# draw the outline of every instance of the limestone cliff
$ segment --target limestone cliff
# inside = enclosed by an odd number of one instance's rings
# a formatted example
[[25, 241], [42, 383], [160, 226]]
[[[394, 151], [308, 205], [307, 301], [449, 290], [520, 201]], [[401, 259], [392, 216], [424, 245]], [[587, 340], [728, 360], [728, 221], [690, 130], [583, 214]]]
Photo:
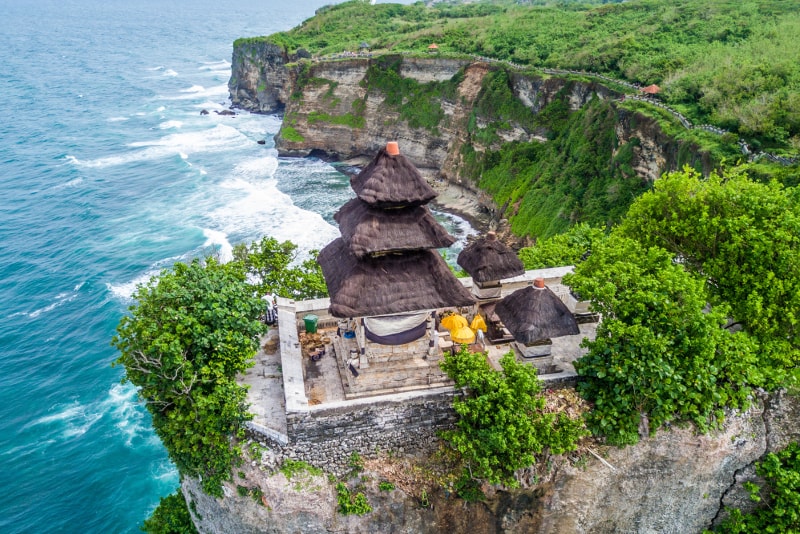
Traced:
[[[765, 454], [800, 439], [800, 399], [779, 394], [760, 402], [745, 414], [731, 415], [721, 432], [697, 436], [689, 427], [664, 430], [632, 447], [593, 450], [604, 458], [603, 462], [588, 453], [577, 459], [551, 458], [523, 476], [523, 483], [538, 479], [538, 483], [513, 491], [488, 488], [486, 502], [470, 504], [432, 487], [422, 495], [423, 484], [414, 478], [414, 473], [423, 471], [420, 458], [410, 461], [396, 455], [367, 462], [367, 471], [350, 477], [349, 483], [364, 491], [374, 511], [362, 516], [338, 514], [335, 485], [324, 475], [296, 474], [289, 479], [275, 469], [278, 462], [277, 450], [262, 450], [257, 458], [241, 467], [233, 482], [225, 486], [226, 497], [217, 500], [202, 493], [196, 480], [184, 480], [183, 489], [200, 532], [251, 533], [261, 532], [436, 533], [464, 532], [483, 533], [508, 532], [528, 533], [651, 532], [684, 534], [703, 531], [721, 517], [724, 505], [748, 506], [740, 482], [753, 478], [753, 463]], [[392, 481], [397, 488], [381, 492], [379, 481]]]
[[[457, 79], [457, 94], [441, 96], [437, 102], [444, 117], [435, 128], [413, 126], [398, 112], [396, 103], [387, 104], [385, 92], [371, 84], [367, 70], [388, 58], [346, 57], [323, 61], [301, 61], [285, 55], [280, 47], [263, 42], [246, 40], [234, 47], [230, 93], [234, 106], [261, 113], [285, 112], [284, 126], [275, 141], [281, 156], [317, 155], [334, 160], [357, 160], [370, 157], [389, 139], [398, 140], [405, 154], [427, 174], [457, 181], [463, 179], [461, 150], [466, 143], [479, 152], [500, 148], [498, 143], [507, 141], [546, 142], [548, 131], [546, 125], [533, 128], [511, 122], [498, 132], [498, 140], [487, 145], [470, 131], [469, 120], [472, 114], [479, 131], [493, 121], [474, 108], [484, 77], [489, 70], [505, 67], [469, 59], [427, 58], [396, 56], [401, 77], [424, 85]], [[632, 165], [640, 177], [651, 180], [686, 163], [699, 164], [706, 170], [712, 163], [697, 147], [676, 141], [662, 132], [654, 119], [619, 108], [616, 134], [620, 146], [632, 138], [638, 139]], [[599, 83], [511, 72], [510, 79], [514, 96], [536, 115], [556, 99], [564, 99], [572, 111], [582, 108], [593, 98], [610, 101], [622, 96]]]

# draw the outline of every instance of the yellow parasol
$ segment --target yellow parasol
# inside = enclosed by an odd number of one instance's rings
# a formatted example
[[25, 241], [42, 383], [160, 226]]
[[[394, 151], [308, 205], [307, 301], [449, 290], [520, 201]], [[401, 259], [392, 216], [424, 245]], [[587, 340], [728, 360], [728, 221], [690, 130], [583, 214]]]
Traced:
[[478, 330], [482, 330], [485, 333], [487, 330], [487, 326], [483, 318], [480, 314], [476, 314], [471, 323], [470, 328], [477, 333]]
[[451, 340], [455, 343], [473, 343], [475, 340], [475, 334], [465, 323], [465, 325], [451, 331]]
[[462, 327], [468, 327], [468, 322], [465, 317], [457, 314], [446, 316], [441, 319], [441, 325], [448, 330], [452, 331]]

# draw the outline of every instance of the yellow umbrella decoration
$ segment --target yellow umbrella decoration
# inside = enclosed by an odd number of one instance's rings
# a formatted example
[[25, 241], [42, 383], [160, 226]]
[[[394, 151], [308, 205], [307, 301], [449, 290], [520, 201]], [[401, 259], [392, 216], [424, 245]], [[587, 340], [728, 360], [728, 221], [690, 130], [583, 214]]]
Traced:
[[468, 327], [468, 322], [466, 318], [457, 314], [445, 316], [441, 320], [441, 325], [448, 330], [452, 331], [457, 329], [461, 327]]
[[487, 330], [487, 326], [483, 318], [480, 314], [476, 314], [470, 325], [470, 328], [477, 333], [478, 330], [482, 330], [485, 333]]
[[466, 324], [457, 329], [451, 330], [451, 340], [455, 343], [461, 344], [462, 343], [473, 343], [475, 340], [475, 334]]

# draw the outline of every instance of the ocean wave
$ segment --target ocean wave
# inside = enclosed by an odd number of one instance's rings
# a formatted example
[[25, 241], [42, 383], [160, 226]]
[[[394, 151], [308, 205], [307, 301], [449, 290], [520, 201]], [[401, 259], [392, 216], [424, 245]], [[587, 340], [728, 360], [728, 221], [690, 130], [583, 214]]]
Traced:
[[80, 160], [74, 156], [68, 155], [64, 157], [69, 163], [80, 166], [92, 168], [103, 168], [179, 155], [184, 159], [193, 154], [198, 153], [217, 152], [237, 147], [246, 141], [246, 137], [237, 129], [224, 124], [217, 124], [213, 127], [204, 130], [176, 133], [165, 136], [155, 140], [130, 143], [129, 147], [143, 149], [90, 160]]
[[83, 183], [83, 178], [79, 177], [68, 181], [64, 183], [55, 185], [48, 189], [51, 191], [57, 191], [63, 189], [76, 187]]
[[164, 76], [171, 77], [177, 77], [178, 75], [178, 73], [172, 69], [166, 69], [163, 73]]
[[[226, 180], [219, 186], [239, 193], [233, 199], [211, 211], [209, 216], [215, 228], [219, 228], [228, 235], [234, 235], [243, 238], [255, 239], [267, 234], [281, 241], [291, 240], [302, 250], [318, 249], [337, 237], [339, 233], [337, 228], [328, 223], [319, 214], [302, 209], [292, 203], [291, 198], [277, 189], [277, 182], [273, 179], [256, 181], [249, 177], [239, 175]], [[246, 168], [248, 164], [240, 164]]]
[[184, 125], [182, 121], [174, 120], [169, 120], [159, 124], [159, 128], [162, 129], [180, 128]]
[[206, 88], [200, 85], [194, 85], [187, 89], [181, 90], [180, 95], [164, 96], [159, 96], [163, 100], [184, 100], [200, 98], [204, 98], [208, 99], [212, 98], [227, 97], [229, 93], [227, 83], [226, 83]]
[[119, 283], [106, 282], [106, 289], [118, 300], [127, 303], [133, 302], [132, 296], [139, 286], [147, 283], [154, 276], [158, 275], [161, 269], [151, 269], [144, 273], [127, 282]]
[[102, 418], [102, 413], [83, 405], [77, 401], [71, 402], [73, 403], [57, 405], [55, 413], [40, 417], [29, 423], [23, 426], [23, 430], [33, 427], [50, 426], [55, 426], [59, 435], [62, 439], [67, 439], [83, 435], [96, 423]]
[[130, 119], [128, 117], [122, 116], [116, 116], [114, 117], [110, 117], [105, 121], [110, 122], [122, 122], [127, 121]]
[[207, 238], [203, 245], [205, 247], [215, 247], [217, 258], [222, 263], [226, 263], [232, 260], [232, 245], [228, 240], [228, 236], [223, 232], [206, 228], [203, 228], [203, 235]]
[[17, 312], [10, 317], [17, 316], [27, 316], [31, 318], [36, 318], [57, 308], [73, 300], [77, 295], [77, 293], [82, 285], [81, 283], [71, 292], [66, 292], [60, 293], [54, 297], [53, 301], [47, 305], [29, 312]]

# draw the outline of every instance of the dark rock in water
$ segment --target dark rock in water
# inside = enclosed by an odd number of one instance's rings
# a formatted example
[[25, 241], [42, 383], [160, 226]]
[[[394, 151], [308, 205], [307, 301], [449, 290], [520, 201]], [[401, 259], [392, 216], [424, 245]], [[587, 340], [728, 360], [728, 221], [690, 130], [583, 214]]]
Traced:
[[206, 109], [202, 109], [200, 112], [200, 115], [209, 115], [209, 113]]
[[266, 142], [266, 141], [262, 139], [263, 140], [259, 140], [256, 142], [260, 145], [264, 145]]
[[230, 110], [224, 110], [222, 111], [217, 111], [215, 112], [219, 115], [228, 116], [234, 116], [235, 114], [236, 113]]

